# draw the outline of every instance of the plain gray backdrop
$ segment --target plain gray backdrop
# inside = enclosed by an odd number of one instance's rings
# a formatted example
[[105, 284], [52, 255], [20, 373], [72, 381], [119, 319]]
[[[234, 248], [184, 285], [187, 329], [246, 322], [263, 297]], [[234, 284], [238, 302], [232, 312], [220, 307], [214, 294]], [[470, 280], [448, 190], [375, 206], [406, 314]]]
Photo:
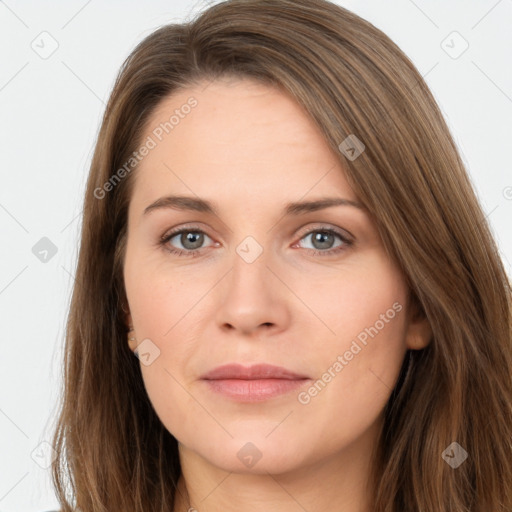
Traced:
[[[154, 0], [148, 2], [83, 0], [48, 2], [0, 2], [0, 120], [1, 162], [0, 217], [1, 238], [0, 305], [1, 316], [0, 401], [0, 511], [42, 511], [58, 507], [50, 482], [48, 465], [52, 458], [51, 436], [60, 384], [64, 330], [77, 255], [81, 207], [88, 168], [104, 108], [120, 65], [137, 43], [163, 24], [184, 20], [214, 1]], [[509, 275], [512, 261], [512, 175], [508, 151], [511, 147], [512, 95], [512, 0], [445, 1], [407, 0], [340, 0], [336, 2], [365, 18], [389, 35], [413, 61], [433, 92], [452, 131], [500, 247]]]

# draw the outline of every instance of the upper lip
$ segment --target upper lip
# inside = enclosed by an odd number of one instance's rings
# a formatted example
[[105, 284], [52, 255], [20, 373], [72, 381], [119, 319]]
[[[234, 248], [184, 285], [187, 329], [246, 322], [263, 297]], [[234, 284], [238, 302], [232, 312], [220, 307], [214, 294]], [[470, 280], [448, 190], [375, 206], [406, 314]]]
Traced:
[[257, 364], [246, 367], [240, 364], [227, 364], [215, 368], [201, 376], [201, 379], [208, 380], [237, 379], [249, 380], [266, 379], [283, 379], [290, 380], [307, 379], [307, 376], [293, 372], [285, 368], [267, 364]]

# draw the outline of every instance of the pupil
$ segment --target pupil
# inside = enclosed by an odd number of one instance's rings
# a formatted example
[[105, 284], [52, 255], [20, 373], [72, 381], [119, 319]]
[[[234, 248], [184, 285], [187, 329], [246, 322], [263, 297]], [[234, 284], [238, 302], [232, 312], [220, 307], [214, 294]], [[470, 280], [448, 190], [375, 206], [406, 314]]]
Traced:
[[[194, 234], [189, 232], [185, 234], [185, 239], [186, 243], [191, 242], [193, 246], [191, 247], [187, 246], [187, 244], [182, 241], [183, 246], [190, 249], [195, 249], [199, 247], [201, 247], [203, 234], [199, 233]], [[196, 238], [195, 242], [194, 238]]]
[[325, 239], [329, 239], [328, 238], [333, 236], [332, 234], [323, 232], [319, 232], [313, 237], [314, 243], [319, 242], [321, 246], [321, 247], [318, 248], [329, 248], [330, 244], [325, 242]]

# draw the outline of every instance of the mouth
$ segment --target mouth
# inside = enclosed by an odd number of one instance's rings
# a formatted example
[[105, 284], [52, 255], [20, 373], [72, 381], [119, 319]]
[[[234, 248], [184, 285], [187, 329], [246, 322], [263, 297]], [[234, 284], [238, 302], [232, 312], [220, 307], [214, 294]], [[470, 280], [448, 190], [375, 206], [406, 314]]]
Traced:
[[278, 366], [261, 364], [245, 367], [239, 364], [228, 364], [216, 368], [201, 376], [201, 380], [207, 385], [210, 391], [230, 399], [241, 402], [259, 402], [292, 392], [311, 380], [309, 377]]

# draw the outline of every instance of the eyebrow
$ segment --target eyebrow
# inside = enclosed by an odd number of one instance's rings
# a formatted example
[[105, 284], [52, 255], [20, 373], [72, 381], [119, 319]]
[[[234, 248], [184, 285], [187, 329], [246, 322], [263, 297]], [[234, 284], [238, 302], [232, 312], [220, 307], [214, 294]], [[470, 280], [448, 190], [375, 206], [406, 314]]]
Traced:
[[[219, 216], [218, 208], [212, 203], [203, 199], [189, 196], [185, 196], [169, 195], [171, 196], [162, 197], [158, 199], [145, 208], [143, 215], [146, 215], [153, 211], [160, 209], [174, 209], [182, 211], [193, 211], [211, 214]], [[291, 215], [295, 216], [317, 211], [336, 206], [351, 206], [364, 211], [366, 210], [362, 204], [348, 199], [332, 197], [333, 198], [326, 197], [310, 201], [294, 202], [286, 204], [282, 214], [289, 216]]]

